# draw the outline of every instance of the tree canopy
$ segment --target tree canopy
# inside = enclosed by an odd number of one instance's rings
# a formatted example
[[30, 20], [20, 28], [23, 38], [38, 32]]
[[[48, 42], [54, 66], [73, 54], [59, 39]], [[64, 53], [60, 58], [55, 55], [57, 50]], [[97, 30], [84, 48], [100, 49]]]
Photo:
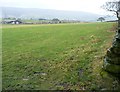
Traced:
[[99, 21], [103, 22], [105, 19], [104, 17], [100, 17], [96, 20]]

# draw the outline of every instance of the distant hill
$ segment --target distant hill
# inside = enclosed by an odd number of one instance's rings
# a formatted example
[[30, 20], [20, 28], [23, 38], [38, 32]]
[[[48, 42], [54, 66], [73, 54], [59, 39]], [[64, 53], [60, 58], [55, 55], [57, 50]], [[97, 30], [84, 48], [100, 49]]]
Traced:
[[99, 15], [86, 12], [78, 11], [71, 11], [55, 10], [45, 9], [29, 8], [23, 8], [7, 7], [2, 7], [2, 17], [9, 17], [24, 18], [42, 18], [51, 19], [56, 18], [60, 19], [73, 20], [88, 21], [95, 21], [100, 17], [103, 15]]

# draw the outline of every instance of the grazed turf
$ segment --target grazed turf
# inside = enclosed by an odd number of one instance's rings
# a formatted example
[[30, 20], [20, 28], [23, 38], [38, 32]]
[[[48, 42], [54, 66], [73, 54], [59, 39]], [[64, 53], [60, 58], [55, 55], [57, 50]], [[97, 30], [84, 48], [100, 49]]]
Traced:
[[28, 89], [30, 90], [35, 89], [43, 90], [54, 89], [71, 89], [82, 90], [87, 89], [94, 90], [103, 89], [101, 90], [109, 89], [107, 90], [114, 89], [118, 89], [119, 87], [118, 81], [113, 77], [103, 72], [101, 73], [102, 61], [106, 51], [109, 46], [110, 48], [111, 42], [112, 40], [115, 32], [109, 30], [113, 27], [113, 23], [83, 23], [81, 24], [74, 24], [40, 25], [7, 25], [3, 25], [3, 40], [2, 44], [3, 48], [3, 62], [2, 66], [3, 70], [3, 89], [23, 89], [21, 90]]

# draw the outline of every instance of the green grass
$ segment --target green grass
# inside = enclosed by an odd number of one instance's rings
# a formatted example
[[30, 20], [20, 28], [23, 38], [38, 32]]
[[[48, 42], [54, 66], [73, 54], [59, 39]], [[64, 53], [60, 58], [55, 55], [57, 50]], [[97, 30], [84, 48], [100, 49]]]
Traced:
[[109, 90], [114, 89], [118, 89], [119, 87], [118, 80], [117, 82], [116, 78], [112, 77], [106, 73], [102, 72], [103, 77], [102, 75], [101, 77], [101, 69], [103, 61], [103, 58], [106, 52], [107, 48], [109, 48], [111, 45], [112, 40], [115, 32], [109, 30], [113, 27], [114, 23], [82, 23], [80, 24], [67, 24], [45, 25], [3, 25], [3, 40], [2, 44], [3, 48], [3, 62], [2, 66], [3, 74], [3, 89], [9, 90], [11, 89], [28, 90], [26, 89], [32, 90], [36, 89], [43, 90], [52, 90], [61, 89], [63, 90], [68, 89], [75, 90], [73, 89], [80, 90], [97, 90], [101, 89], [102, 90], [107, 89]]

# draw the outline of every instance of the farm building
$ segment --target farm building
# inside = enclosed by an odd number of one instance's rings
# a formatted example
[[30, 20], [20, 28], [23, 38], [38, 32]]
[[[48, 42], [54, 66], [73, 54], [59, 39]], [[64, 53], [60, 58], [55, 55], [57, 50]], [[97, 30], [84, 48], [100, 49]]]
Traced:
[[23, 22], [19, 20], [4, 20], [3, 19], [2, 24], [21, 24]]

